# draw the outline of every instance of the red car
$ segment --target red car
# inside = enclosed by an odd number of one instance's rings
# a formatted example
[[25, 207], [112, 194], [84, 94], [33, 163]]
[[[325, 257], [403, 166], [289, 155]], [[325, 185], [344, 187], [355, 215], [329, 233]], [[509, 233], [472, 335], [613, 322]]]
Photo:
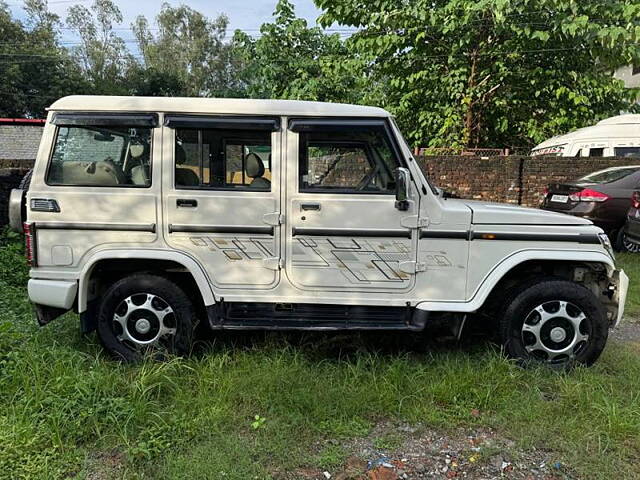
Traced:
[[550, 184], [547, 189], [541, 208], [571, 215], [583, 217], [590, 220], [605, 231], [610, 237], [615, 247], [620, 250], [624, 249], [622, 242], [624, 234], [624, 228], [632, 194], [640, 185], [640, 164], [610, 168], [592, 173], [571, 182]]

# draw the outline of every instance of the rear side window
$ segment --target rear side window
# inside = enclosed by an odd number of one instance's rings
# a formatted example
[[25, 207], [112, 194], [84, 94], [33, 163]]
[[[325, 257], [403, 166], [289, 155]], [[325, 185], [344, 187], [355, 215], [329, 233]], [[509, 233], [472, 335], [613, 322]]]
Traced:
[[141, 127], [95, 126], [58, 126], [54, 148], [46, 179], [48, 185], [114, 187], [147, 187], [151, 185], [151, 128]]
[[632, 166], [634, 167], [608, 169], [590, 174], [579, 179], [578, 182], [595, 183], [609, 183], [620, 180], [639, 171], [640, 170], [640, 166]]
[[618, 157], [640, 157], [640, 147], [616, 147], [615, 150], [615, 156]]
[[591, 148], [589, 152], [589, 156], [594, 157], [603, 157], [604, 153], [604, 148]]
[[177, 128], [175, 147], [175, 187], [191, 188], [240, 189], [271, 191], [272, 166], [271, 131], [228, 129], [203, 129]]

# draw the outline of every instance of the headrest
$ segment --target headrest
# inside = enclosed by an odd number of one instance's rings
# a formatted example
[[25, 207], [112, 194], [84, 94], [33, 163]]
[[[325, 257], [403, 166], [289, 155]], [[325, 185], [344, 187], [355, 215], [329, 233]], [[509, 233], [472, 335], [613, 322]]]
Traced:
[[180, 145], [176, 143], [175, 154], [175, 161], [176, 165], [180, 165], [185, 163], [186, 161], [186, 153], [183, 147]]
[[147, 144], [143, 143], [133, 143], [130, 147], [130, 154], [132, 158], [141, 158], [147, 149]]
[[252, 178], [256, 178], [264, 176], [265, 169], [262, 160], [254, 153], [250, 153], [246, 156], [245, 165], [245, 169], [246, 175]]

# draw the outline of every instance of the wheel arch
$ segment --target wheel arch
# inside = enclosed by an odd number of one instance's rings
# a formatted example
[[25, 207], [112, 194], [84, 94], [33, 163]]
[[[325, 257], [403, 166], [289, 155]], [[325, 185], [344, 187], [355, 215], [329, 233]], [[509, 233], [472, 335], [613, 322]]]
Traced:
[[[183, 268], [191, 277], [196, 285], [204, 305], [209, 306], [215, 304], [215, 298], [206, 274], [200, 265], [188, 255], [178, 252], [162, 250], [103, 250], [93, 255], [85, 264], [80, 274], [78, 292], [77, 306], [79, 314], [85, 312], [87, 308], [90, 282], [96, 267], [114, 261], [125, 261], [130, 262], [145, 261], [145, 270], [154, 270], [154, 266], [163, 271], [170, 264]], [[134, 267], [130, 272], [141, 271]]]
[[607, 276], [611, 277], [615, 268], [613, 261], [605, 252], [591, 251], [534, 250], [526, 250], [513, 253], [494, 266], [492, 270], [488, 272], [476, 288], [468, 300], [463, 302], [420, 302], [415, 307], [421, 310], [434, 311], [444, 311], [470, 313], [481, 309], [497, 287], [522, 267], [528, 265], [537, 265], [542, 264], [562, 266], [574, 266], [578, 264], [591, 265], [600, 265], [606, 269]]

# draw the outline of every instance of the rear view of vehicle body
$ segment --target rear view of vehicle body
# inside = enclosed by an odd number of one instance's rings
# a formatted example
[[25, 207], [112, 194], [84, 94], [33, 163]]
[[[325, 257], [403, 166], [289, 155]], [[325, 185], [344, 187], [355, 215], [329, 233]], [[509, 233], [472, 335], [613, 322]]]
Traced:
[[634, 192], [631, 201], [631, 207], [628, 212], [627, 218], [627, 222], [623, 231], [621, 242], [624, 251], [635, 253], [640, 253], [640, 189]]
[[640, 165], [629, 165], [631, 166], [614, 167], [592, 173], [571, 182], [550, 184], [545, 193], [542, 205], [543, 209], [585, 218], [591, 221], [605, 231], [620, 249], [618, 237], [625, 222], [631, 196], [640, 183]]
[[533, 148], [531, 152], [531, 156], [547, 155], [552, 156], [575, 157], [640, 157], [640, 114], [626, 114], [613, 117], [600, 121], [596, 125], [584, 128], [562, 135], [551, 138]]

